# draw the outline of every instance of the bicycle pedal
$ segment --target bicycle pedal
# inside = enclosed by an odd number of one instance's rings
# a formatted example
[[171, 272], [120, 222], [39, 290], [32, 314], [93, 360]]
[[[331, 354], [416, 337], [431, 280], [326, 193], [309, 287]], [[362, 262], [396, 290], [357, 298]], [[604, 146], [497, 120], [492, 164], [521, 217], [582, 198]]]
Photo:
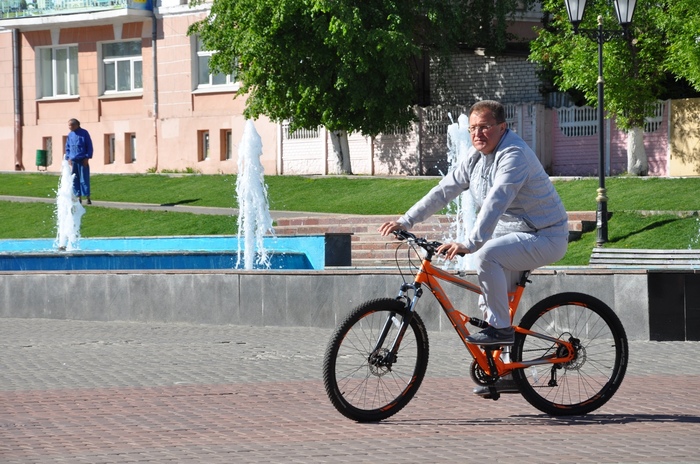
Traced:
[[500, 394], [496, 387], [492, 386], [489, 386], [489, 395], [483, 397], [486, 399], [490, 398], [491, 399], [495, 401], [496, 401], [500, 398]]
[[475, 388], [474, 394], [484, 399], [491, 399], [496, 400], [500, 398], [501, 394], [496, 387], [492, 386], [484, 386]]

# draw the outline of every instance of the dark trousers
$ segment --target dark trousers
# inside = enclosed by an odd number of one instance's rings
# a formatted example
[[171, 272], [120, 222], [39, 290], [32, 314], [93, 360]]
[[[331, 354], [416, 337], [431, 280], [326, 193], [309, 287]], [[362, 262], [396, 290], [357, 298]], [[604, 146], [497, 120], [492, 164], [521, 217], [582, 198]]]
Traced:
[[82, 160], [75, 160], [72, 162], [73, 184], [73, 190], [75, 195], [81, 197], [83, 196], [88, 197], [90, 196], [90, 170], [89, 165], [84, 165]]

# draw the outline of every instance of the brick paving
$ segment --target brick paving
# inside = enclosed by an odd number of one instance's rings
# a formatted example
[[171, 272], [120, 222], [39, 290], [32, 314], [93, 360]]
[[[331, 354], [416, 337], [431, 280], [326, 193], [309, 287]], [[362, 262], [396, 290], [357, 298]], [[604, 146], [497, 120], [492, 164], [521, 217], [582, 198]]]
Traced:
[[454, 333], [431, 333], [431, 357], [426, 380], [413, 401], [402, 412], [379, 424], [358, 424], [346, 419], [334, 410], [325, 396], [321, 379], [321, 362], [330, 329], [93, 322], [36, 319], [0, 319], [0, 463], [297, 463], [431, 462], [559, 463], [688, 463], [700, 461], [700, 342], [631, 342], [629, 371], [617, 395], [601, 409], [587, 416], [557, 418], [543, 415], [517, 395], [506, 395], [496, 402], [472, 396], [466, 354]]

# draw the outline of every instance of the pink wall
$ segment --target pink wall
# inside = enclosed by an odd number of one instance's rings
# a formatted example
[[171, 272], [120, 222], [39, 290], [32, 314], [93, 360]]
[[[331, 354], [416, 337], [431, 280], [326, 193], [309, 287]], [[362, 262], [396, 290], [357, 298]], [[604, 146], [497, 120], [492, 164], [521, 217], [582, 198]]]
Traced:
[[[0, 36], [0, 75], [0, 146], [2, 146], [2, 150], [0, 150], [0, 169], [9, 170], [14, 170], [14, 142], [14, 109], [13, 86], [12, 49], [12, 34], [8, 31], [1, 31]], [[33, 167], [33, 163], [30, 165], [25, 159], [25, 166], [28, 170]]]
[[[557, 112], [551, 111], [548, 123], [552, 125], [552, 150], [553, 154], [552, 175], [575, 176], [597, 176], [599, 163], [599, 137], [597, 133], [593, 135], [572, 137], [565, 135], [560, 128]], [[644, 133], [644, 143], [647, 155], [650, 176], [667, 176], [668, 122], [670, 103], [666, 102], [662, 120], [655, 131]], [[615, 175], [627, 172], [627, 132], [620, 131], [613, 120], [606, 120], [604, 128], [605, 132], [604, 144], [606, 153], [609, 153], [610, 168], [610, 174]]]

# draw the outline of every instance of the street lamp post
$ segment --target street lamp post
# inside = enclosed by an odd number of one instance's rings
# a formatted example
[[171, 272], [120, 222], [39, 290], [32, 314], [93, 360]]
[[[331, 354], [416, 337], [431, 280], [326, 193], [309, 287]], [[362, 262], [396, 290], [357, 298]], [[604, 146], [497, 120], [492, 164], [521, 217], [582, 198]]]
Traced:
[[599, 187], [597, 191], [597, 234], [596, 245], [600, 246], [608, 241], [608, 227], [607, 194], [605, 186], [605, 175], [604, 100], [603, 55], [603, 44], [615, 37], [624, 37], [629, 33], [628, 29], [631, 22], [637, 0], [614, 0], [615, 8], [618, 20], [623, 30], [603, 30], [603, 16], [598, 16], [598, 27], [594, 29], [578, 29], [583, 17], [586, 4], [586, 0], [565, 0], [568, 16], [575, 33], [583, 35], [596, 42], [598, 46], [598, 78], [597, 82], [598, 96], [598, 106], [597, 110], [599, 143]]

